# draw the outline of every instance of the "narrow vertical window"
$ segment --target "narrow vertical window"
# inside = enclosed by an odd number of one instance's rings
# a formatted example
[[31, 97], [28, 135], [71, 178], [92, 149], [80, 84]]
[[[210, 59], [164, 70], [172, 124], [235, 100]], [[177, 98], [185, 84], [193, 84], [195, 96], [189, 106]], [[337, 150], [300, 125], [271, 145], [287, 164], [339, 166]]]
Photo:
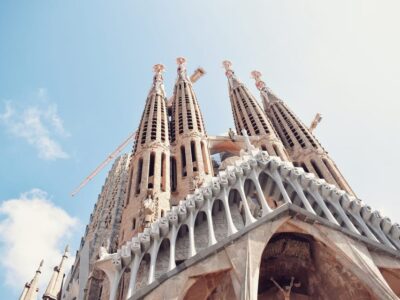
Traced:
[[193, 141], [191, 141], [191, 151], [192, 161], [195, 162], [197, 160], [196, 155], [195, 146], [195, 142]]
[[195, 141], [191, 141], [190, 147], [191, 151], [191, 156], [193, 164], [192, 163], [193, 167], [193, 172], [197, 172], [198, 171], [197, 162], [197, 157], [196, 152]]
[[153, 151], [150, 155], [149, 169], [148, 182], [148, 187], [149, 189], [153, 188], [154, 184], [153, 185], [154, 180], [154, 176], [155, 162], [155, 154]]
[[177, 168], [176, 161], [175, 157], [171, 157], [170, 160], [170, 173], [171, 178], [170, 180], [172, 193], [176, 191], [177, 183]]
[[166, 157], [165, 153], [162, 153], [161, 160], [161, 187], [162, 191], [165, 191], [166, 189]]
[[183, 146], [182, 145], [180, 149], [181, 153], [181, 157], [182, 173], [182, 177], [183, 177], [187, 176], [186, 163], [186, 158], [185, 147]]
[[143, 159], [140, 159], [138, 165], [138, 171], [136, 181], [136, 194], [139, 194], [140, 192], [142, 176], [143, 163]]
[[204, 170], [206, 174], [209, 174], [209, 168], [207, 156], [207, 152], [205, 142], [202, 142], [201, 145], [203, 160]]

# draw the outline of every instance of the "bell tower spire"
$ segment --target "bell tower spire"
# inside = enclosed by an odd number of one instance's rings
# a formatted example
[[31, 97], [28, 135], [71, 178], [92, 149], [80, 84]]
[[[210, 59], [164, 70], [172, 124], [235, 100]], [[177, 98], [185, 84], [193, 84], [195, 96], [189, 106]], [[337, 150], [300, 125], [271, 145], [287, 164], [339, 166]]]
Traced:
[[171, 157], [171, 176], [172, 204], [175, 204], [191, 191], [195, 189], [208, 177], [212, 177], [212, 171], [211, 160], [208, 149], [207, 138], [202, 115], [199, 106], [190, 78], [187, 76], [186, 63], [186, 59], [178, 56], [177, 61], [178, 66], [177, 71], [177, 79], [174, 88], [174, 92], [171, 113], [171, 123], [170, 128], [172, 148], [173, 155]]
[[309, 129], [290, 109], [285, 102], [280, 99], [269, 89], [261, 78], [262, 74], [258, 71], [253, 71], [251, 74], [254, 79], [262, 97], [265, 111], [268, 116], [271, 120], [286, 148], [293, 163], [297, 166], [303, 167], [305, 171], [314, 173], [318, 177], [324, 179], [328, 182], [337, 186], [350, 194], [354, 195], [353, 191], [339, 170], [334, 162]]
[[65, 263], [68, 258], [69, 254], [68, 253], [68, 244], [65, 248], [61, 261], [58, 266], [54, 267], [52, 276], [50, 280], [47, 288], [43, 296], [43, 300], [56, 300], [60, 299], [63, 282], [65, 273]]
[[153, 68], [154, 73], [152, 85], [148, 94], [145, 106], [137, 132], [136, 139], [130, 166], [130, 177], [128, 187], [127, 199], [124, 208], [119, 239], [121, 243], [130, 239], [137, 231], [141, 231], [157, 218], [162, 216], [164, 212], [170, 209], [170, 178], [169, 174], [170, 166], [169, 131], [167, 111], [166, 96], [164, 88], [163, 75], [165, 68], [163, 64], [156, 64]]
[[39, 276], [40, 276], [44, 261], [42, 259], [40, 263], [40, 264], [33, 278], [28, 284], [28, 281], [25, 285], [19, 300], [37, 300], [37, 297], [39, 289], [38, 287], [39, 281]]
[[255, 145], [267, 151], [270, 155], [277, 155], [283, 160], [288, 160], [287, 154], [283, 145], [270, 121], [255, 98], [247, 88], [236, 76], [232, 68], [232, 63], [226, 60], [222, 62], [226, 71], [225, 73], [228, 79], [229, 95], [237, 134], [241, 134], [244, 128], [246, 130], [249, 136], [258, 136], [259, 140], [254, 142]]

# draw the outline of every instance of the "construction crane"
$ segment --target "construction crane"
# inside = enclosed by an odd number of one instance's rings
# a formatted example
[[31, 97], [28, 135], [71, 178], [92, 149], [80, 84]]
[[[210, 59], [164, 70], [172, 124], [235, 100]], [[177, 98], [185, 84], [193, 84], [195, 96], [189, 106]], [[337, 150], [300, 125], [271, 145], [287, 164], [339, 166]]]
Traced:
[[322, 115], [319, 113], [317, 113], [314, 118], [309, 128], [309, 129], [312, 133], [321, 121], [322, 119]]
[[[100, 172], [103, 168], [119, 154], [120, 154], [123, 149], [132, 141], [134, 140], [136, 134], [136, 130], [135, 132], [129, 135], [127, 139], [122, 142], [112, 153], [108, 155], [106, 159], [88, 176], [83, 180], [80, 184], [71, 194], [72, 198], [73, 197], [87, 184]], [[191, 82], [194, 83], [199, 79], [205, 74], [204, 68], [198, 67], [190, 77]], [[171, 106], [173, 98], [172, 96], [168, 101], [167, 106]]]
[[134, 140], [136, 134], [136, 130], [135, 132], [131, 134], [111, 153], [110, 153], [104, 161], [88, 176], [83, 180], [80, 184], [71, 194], [72, 198], [73, 197], [89, 182], [100, 172], [103, 168], [119, 154], [120, 154], [123, 149], [133, 140]]

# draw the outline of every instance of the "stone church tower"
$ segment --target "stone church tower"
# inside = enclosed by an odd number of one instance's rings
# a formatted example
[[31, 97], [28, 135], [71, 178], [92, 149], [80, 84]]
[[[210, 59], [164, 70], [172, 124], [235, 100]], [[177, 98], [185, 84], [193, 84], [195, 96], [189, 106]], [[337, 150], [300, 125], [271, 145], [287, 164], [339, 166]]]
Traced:
[[171, 205], [175, 205], [190, 192], [195, 190], [204, 181], [212, 176], [212, 167], [207, 142], [207, 137], [203, 119], [192, 83], [187, 73], [186, 66], [186, 59], [180, 56], [177, 60], [178, 67], [177, 76], [171, 108], [171, 125], [170, 129], [172, 146], [171, 150], [173, 154], [171, 157], [171, 190], [172, 194], [171, 201]]
[[[252, 73], [261, 94], [264, 110], [242, 81], [237, 78], [229, 61], [223, 62], [229, 85], [229, 95], [236, 131], [223, 136], [208, 136], [206, 132], [198, 101], [193, 89], [193, 84], [186, 72], [186, 59], [179, 57], [178, 61], [178, 74], [171, 99], [167, 100], [163, 83], [163, 66], [159, 64], [154, 67], [155, 74], [136, 136], [133, 152], [120, 158], [115, 162], [94, 210], [73, 267], [63, 284], [61, 300], [207, 299], [400, 299], [400, 225], [392, 221], [357, 198], [333, 161], [311, 132], [287, 106], [266, 87], [259, 72]], [[27, 294], [37, 292], [37, 279], [41, 269], [24, 290], [22, 300], [33, 300]], [[53, 275], [58, 279], [61, 273], [56, 271]]]
[[19, 300], [37, 300], [39, 289], [38, 284], [39, 286], [39, 278], [41, 274], [44, 261], [42, 260], [33, 278], [30, 282], [27, 282], [24, 287], [20, 297]]
[[333, 184], [352, 195], [355, 195], [350, 186], [340, 172], [333, 160], [329, 157], [327, 152], [315, 137], [299, 118], [292, 112], [285, 102], [277, 97], [265, 84], [261, 79], [261, 73], [253, 70], [252, 75], [256, 82], [256, 86], [260, 91], [265, 111], [277, 130], [289, 153], [291, 160], [296, 166], [300, 166], [306, 171], [312, 172], [319, 178], [324, 179], [328, 182]]
[[130, 168], [130, 175], [127, 198], [124, 208], [121, 225], [120, 244], [131, 239], [134, 233], [141, 231], [151, 223], [163, 215], [170, 207], [170, 157], [169, 126], [168, 122], [166, 96], [163, 81], [163, 76], [164, 66], [158, 63], [154, 68], [153, 84], [148, 94], [145, 106], [136, 136], [135, 144], [132, 156]]
[[254, 142], [254, 145], [266, 151], [271, 155], [275, 155], [279, 157], [283, 160], [289, 160], [288, 156], [284, 147], [274, 128], [257, 101], [248, 89], [237, 77], [231, 67], [232, 65], [230, 61], [224, 61], [223, 64], [226, 71], [226, 75], [228, 79], [229, 87], [229, 95], [237, 134], [241, 134], [243, 130], [247, 131], [248, 135], [258, 137], [260, 141]]

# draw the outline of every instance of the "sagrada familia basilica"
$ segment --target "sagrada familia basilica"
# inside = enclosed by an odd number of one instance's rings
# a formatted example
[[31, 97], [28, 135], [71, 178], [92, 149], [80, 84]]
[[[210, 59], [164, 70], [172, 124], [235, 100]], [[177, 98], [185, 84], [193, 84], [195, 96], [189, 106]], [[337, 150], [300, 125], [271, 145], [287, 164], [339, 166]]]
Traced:
[[[262, 80], [260, 71], [251, 72], [262, 101], [262, 106], [241, 80], [235, 74], [229, 61], [223, 62], [228, 83], [228, 90], [236, 131], [232, 130], [225, 136], [212, 136], [207, 134], [193, 84], [204, 71], [200, 69], [192, 76], [187, 75], [185, 58], [178, 58], [177, 78], [171, 99], [167, 97], [163, 84], [163, 64], [155, 65], [153, 81], [136, 134], [132, 153], [120, 156], [115, 160], [93, 210], [71, 270], [66, 270], [67, 248], [42, 297], [47, 300], [212, 299], [400, 299], [400, 226], [369, 206], [358, 198], [336, 165], [308, 127], [293, 112], [286, 103], [271, 91]], [[38, 294], [39, 267], [33, 280], [25, 285], [20, 300], [35, 300]]]

